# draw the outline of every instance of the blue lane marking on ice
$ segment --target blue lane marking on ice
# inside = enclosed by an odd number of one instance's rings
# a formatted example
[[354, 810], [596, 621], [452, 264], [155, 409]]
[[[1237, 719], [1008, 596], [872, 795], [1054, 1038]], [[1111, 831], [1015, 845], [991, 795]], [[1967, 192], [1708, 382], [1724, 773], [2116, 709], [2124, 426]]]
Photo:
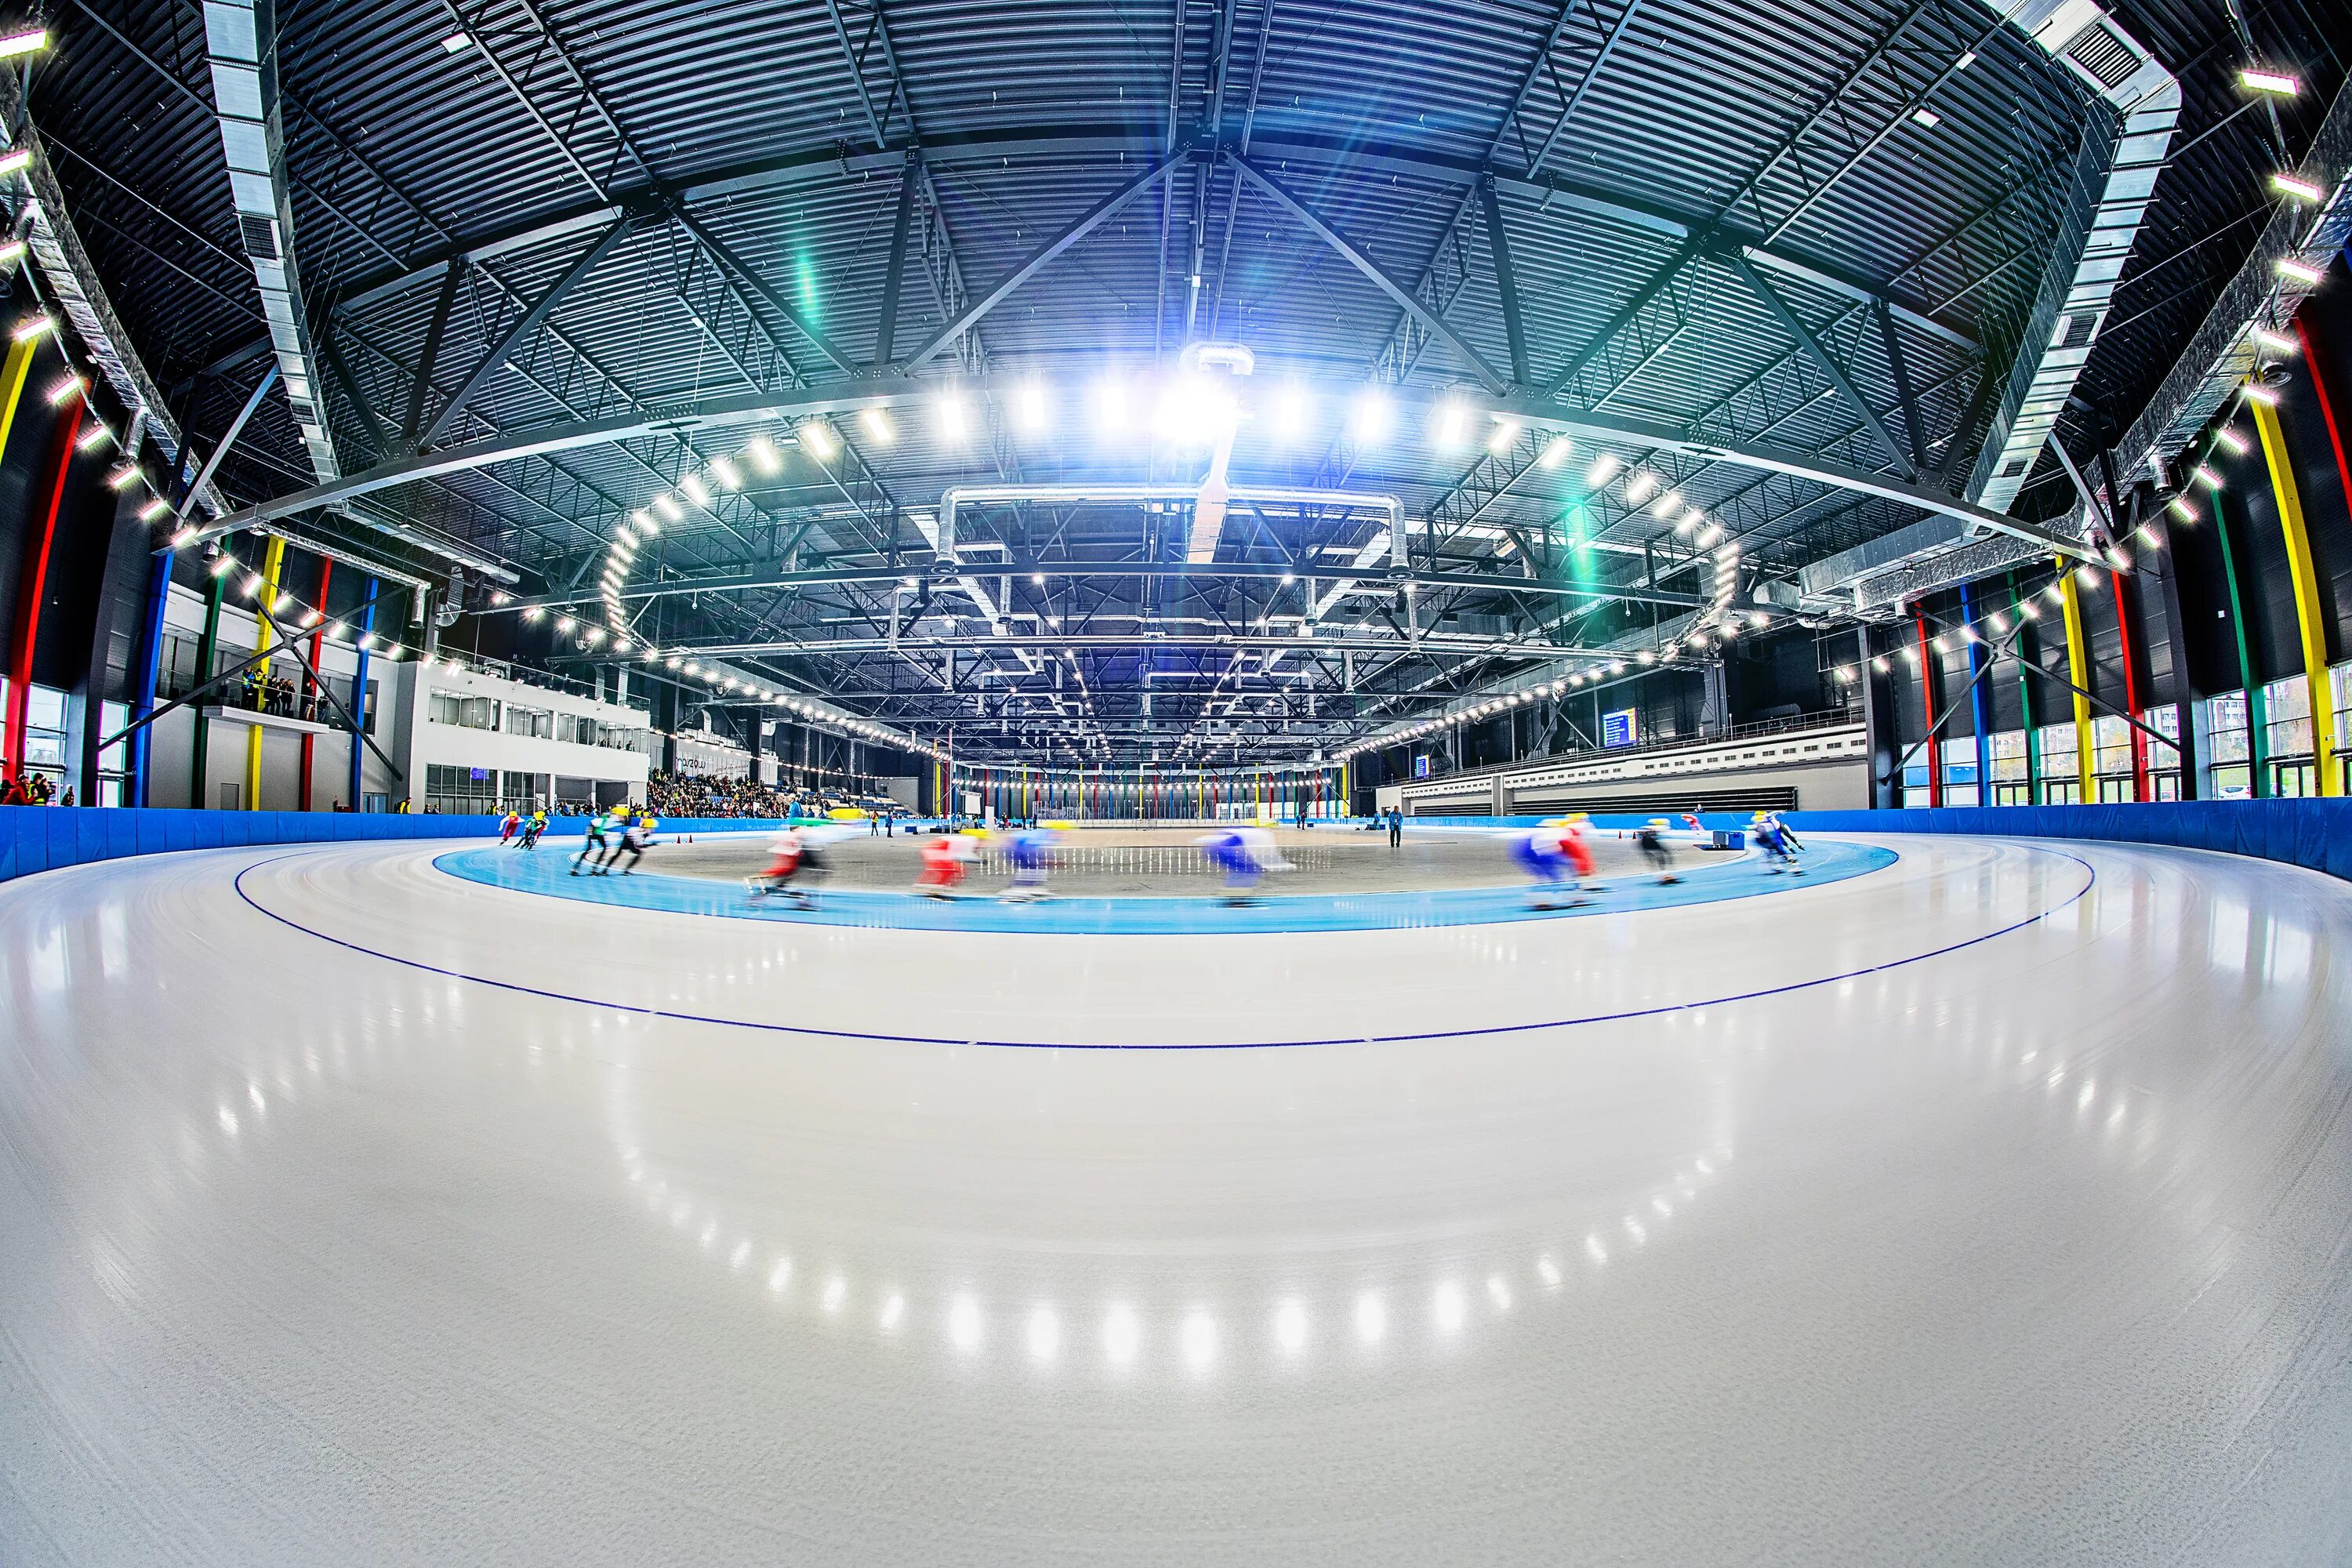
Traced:
[[981, 893], [941, 903], [908, 893], [845, 889], [820, 890], [816, 910], [798, 910], [783, 900], [753, 899], [740, 884], [642, 871], [629, 876], [571, 876], [569, 854], [485, 847], [451, 850], [435, 858], [434, 868], [457, 879], [499, 888], [609, 906], [666, 912], [817, 925], [933, 931], [1114, 935], [1214, 935], [1434, 928], [1604, 914], [1686, 906], [1799, 889], [1862, 876], [1895, 863], [1895, 851], [1876, 846], [1821, 840], [1808, 847], [1803, 876], [1769, 875], [1759, 858], [1685, 852], [1681, 856], [1683, 881], [1667, 887], [1648, 877], [1621, 877], [1573, 910], [1536, 910], [1522, 887], [1341, 895], [1281, 895], [1278, 877], [1266, 879], [1276, 891], [1256, 906], [1231, 907], [1212, 897], [1077, 897], [1010, 905]]
[[748, 1029], [769, 1034], [896, 1044], [962, 1045], [997, 1048], [1111, 1051], [1280, 1049], [1326, 1046], [1393, 1044], [1519, 1034], [1680, 1013], [1793, 994], [1910, 966], [2009, 936], [2075, 905], [2095, 887], [2098, 874], [2089, 863], [2067, 852], [2037, 848], [2037, 852], [2070, 862], [2084, 873], [2084, 881], [2064, 899], [2000, 928], [1929, 950], [1853, 969], [1750, 991], [1615, 1012], [1443, 1031], [1250, 1041], [1204, 1041], [1150, 1044], [963, 1038], [833, 1029], [683, 1012], [622, 1001], [604, 1000], [441, 966], [368, 947], [303, 924], [257, 901], [244, 886], [247, 875], [296, 856], [279, 855], [247, 866], [234, 878], [233, 889], [247, 906], [273, 921], [336, 947], [394, 964], [520, 994], [635, 1016]]

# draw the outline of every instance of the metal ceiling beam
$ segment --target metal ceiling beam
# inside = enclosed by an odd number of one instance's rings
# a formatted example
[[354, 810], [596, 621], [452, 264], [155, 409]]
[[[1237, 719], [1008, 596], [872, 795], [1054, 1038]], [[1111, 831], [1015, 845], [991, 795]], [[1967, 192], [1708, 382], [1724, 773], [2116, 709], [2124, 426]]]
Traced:
[[[1282, 585], [1294, 577], [1380, 588], [1510, 590], [1542, 596], [1615, 600], [1680, 609], [1695, 608], [1703, 602], [1698, 595], [1621, 585], [1424, 570], [1399, 577], [1385, 568], [1294, 567], [1279, 563], [1126, 560], [1122, 561], [1013, 561], [962, 573], [972, 577], [1043, 574], [1050, 578], [1199, 581], [1217, 579]], [[797, 571], [763, 571], [632, 581], [621, 590], [625, 601], [642, 602], [664, 597], [834, 586], [866, 586], [893, 591], [909, 575], [904, 566], [825, 567]], [[592, 601], [598, 595], [592, 586], [517, 601], [515, 608], [556, 607]], [[1000, 610], [985, 618], [999, 622], [1028, 613]]]
[[1158, 159], [1146, 173], [1125, 183], [1041, 246], [940, 329], [897, 367], [902, 374], [923, 364], [973, 326], [1009, 294], [1157, 183], [1181, 162], [1181, 154]]
[[[871, 407], [888, 409], [916, 406], [936, 395], [936, 384], [901, 376], [845, 382], [789, 391], [739, 394], [660, 413], [635, 410], [606, 418], [561, 423], [383, 464], [362, 474], [261, 501], [212, 525], [205, 535], [300, 513], [385, 489], [527, 456], [619, 443], [659, 434], [680, 437], [691, 432], [793, 421], [814, 415], [847, 416]], [[1808, 453], [1765, 444], [1726, 442], [1686, 426], [1559, 406], [1538, 397], [1500, 396], [1486, 400], [1470, 414], [1507, 417], [1525, 426], [1610, 443], [1682, 452], [1714, 461], [1775, 472], [1952, 517], [1958, 521], [2032, 540], [2063, 555], [2091, 559], [2082, 543], [1932, 488], [1883, 473], [1855, 468]], [[1426, 417], [1433, 414], [1438, 395], [1407, 388], [1393, 395], [1402, 411]], [[975, 395], [995, 395], [983, 382], [971, 388]]]
[[[1557, 209], [1675, 241], [1715, 229], [1722, 245], [1741, 247], [1758, 266], [1864, 303], [1884, 299], [1900, 322], [1972, 353], [1981, 350], [1973, 334], [1937, 317], [1929, 302], [1785, 244], [1764, 244], [1762, 236], [1630, 193], [1560, 174], [1435, 155], [1370, 142], [1350, 144], [1256, 130], [1252, 143], [1267, 161], [1345, 163], [1371, 175], [1392, 174], [1456, 184], [1469, 194], [1483, 178], [1539, 209]], [[829, 146], [743, 165], [678, 184], [642, 188], [520, 224], [503, 224], [477, 235], [448, 237], [441, 247], [352, 281], [333, 307], [338, 314], [362, 310], [413, 287], [437, 280], [447, 267], [461, 260], [482, 261], [536, 248], [633, 212], [644, 215], [766, 192], [897, 174], [904, 167], [903, 151], [846, 152]], [[1116, 127], [1020, 128], [925, 142], [926, 167], [998, 166], [1014, 160], [1058, 162], [1092, 155], [1115, 167], [1118, 159], [1160, 156], [1158, 141]], [[197, 374], [225, 374], [267, 350], [268, 339], [257, 337], [221, 352]]]
[[593, 270], [633, 229], [633, 220], [625, 216], [610, 224], [594, 244], [540, 294], [485, 351], [473, 370], [417, 437], [416, 445], [420, 449], [436, 442], [503, 365], [524, 338], [545, 321], [552, 310]]
[[830, 363], [845, 372], [861, 368], [854, 358], [834, 342], [822, 328], [782, 292], [773, 288], [719, 238], [696, 216], [680, 209], [677, 220], [710, 255], [785, 319]]
[[1479, 191], [1492, 261], [1495, 268], [1514, 384], [1524, 387], [1532, 381], [1517, 281], [1510, 245], [1495, 182], [1487, 177], [1480, 182]]
[[1492, 393], [1507, 393], [1512, 384], [1483, 358], [1451, 325], [1350, 240], [1247, 159], [1227, 152], [1223, 159], [1361, 273], [1402, 309], [1417, 319], [1431, 335], [1445, 342], [1461, 363]]
[[1896, 440], [1844, 368], [1744, 257], [1733, 255], [1724, 258], [1792, 336], [1862, 418], [1865, 426], [1907, 478], [1917, 478], [1917, 465]]

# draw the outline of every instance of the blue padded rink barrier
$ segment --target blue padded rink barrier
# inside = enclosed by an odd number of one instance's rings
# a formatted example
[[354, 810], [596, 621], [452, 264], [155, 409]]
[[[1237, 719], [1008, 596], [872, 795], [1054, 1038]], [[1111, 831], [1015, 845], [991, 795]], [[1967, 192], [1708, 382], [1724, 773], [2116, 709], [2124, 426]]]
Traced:
[[[956, 929], [905, 929], [835, 892], [817, 916], [745, 911], [732, 886], [650, 875], [558, 887], [568, 845], [501, 852], [489, 819], [29, 809], [0, 816], [0, 1562], [997, 1563], [2321, 1563], [2352, 1557], [2352, 964], [2343, 803], [2258, 803], [1799, 816], [1814, 874], [1768, 880], [1752, 857], [1683, 855], [1687, 881], [1559, 919], [1527, 919], [1518, 888], [1464, 896], [1465, 923], [1320, 923], [1317, 910], [1164, 909], [1166, 927], [1110, 939], [1082, 904], [917, 910]], [[1407, 833], [1497, 831], [1475, 818]]]

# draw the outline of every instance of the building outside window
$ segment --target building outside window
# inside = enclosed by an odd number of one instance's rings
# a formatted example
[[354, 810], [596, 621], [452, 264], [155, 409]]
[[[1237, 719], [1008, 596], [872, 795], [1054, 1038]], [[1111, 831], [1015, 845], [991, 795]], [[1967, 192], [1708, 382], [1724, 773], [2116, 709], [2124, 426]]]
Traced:
[[2074, 804], [2080, 800], [2075, 726], [2071, 721], [2039, 727], [2037, 742], [2042, 760], [2043, 804]]
[[1993, 797], [1992, 804], [2005, 805], [2032, 804], [2027, 735], [2022, 730], [1999, 732], [1990, 737]]
[[1966, 736], [1944, 739], [1940, 742], [1943, 763], [1943, 804], [1948, 806], [1972, 806], [1981, 804], [1975, 737]]
[[2103, 802], [2128, 802], [2137, 798], [2133, 742], [2137, 733], [2121, 716], [2103, 714], [2093, 717], [2094, 773], [2098, 799]]
[[2264, 689], [2267, 747], [2274, 795], [2284, 799], [2316, 794], [2313, 756], [2308, 685], [2304, 677], [2292, 676], [2269, 683]]
[[2180, 799], [2181, 753], [2179, 745], [2179, 710], [2175, 706], [2167, 705], [2142, 711], [2139, 721], [2174, 743], [2168, 745], [2143, 736], [2147, 750], [2150, 798], [2160, 802]]
[[503, 729], [508, 733], [540, 738], [551, 738], [553, 733], [554, 716], [551, 710], [527, 708], [509, 702], [505, 709]]
[[2205, 711], [2210, 762], [2207, 791], [2209, 798], [2242, 798], [2251, 794], [2252, 777], [2247, 700], [2243, 692], [2225, 692], [2206, 700]]

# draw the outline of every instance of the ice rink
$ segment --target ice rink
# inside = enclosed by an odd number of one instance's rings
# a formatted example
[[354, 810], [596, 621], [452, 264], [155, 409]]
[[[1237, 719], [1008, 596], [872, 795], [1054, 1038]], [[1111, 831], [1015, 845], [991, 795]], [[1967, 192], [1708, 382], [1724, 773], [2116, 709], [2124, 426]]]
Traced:
[[1894, 851], [1841, 879], [1551, 918], [1349, 930], [910, 930], [621, 906], [466, 880], [436, 862], [452, 845], [227, 850], [126, 860], [21, 879], [0, 894], [0, 1561], [61, 1563], [2331, 1563], [2352, 1554], [2352, 1078], [2338, 949], [2352, 951], [2352, 891], [2291, 867], [2186, 851], [1889, 837]]

